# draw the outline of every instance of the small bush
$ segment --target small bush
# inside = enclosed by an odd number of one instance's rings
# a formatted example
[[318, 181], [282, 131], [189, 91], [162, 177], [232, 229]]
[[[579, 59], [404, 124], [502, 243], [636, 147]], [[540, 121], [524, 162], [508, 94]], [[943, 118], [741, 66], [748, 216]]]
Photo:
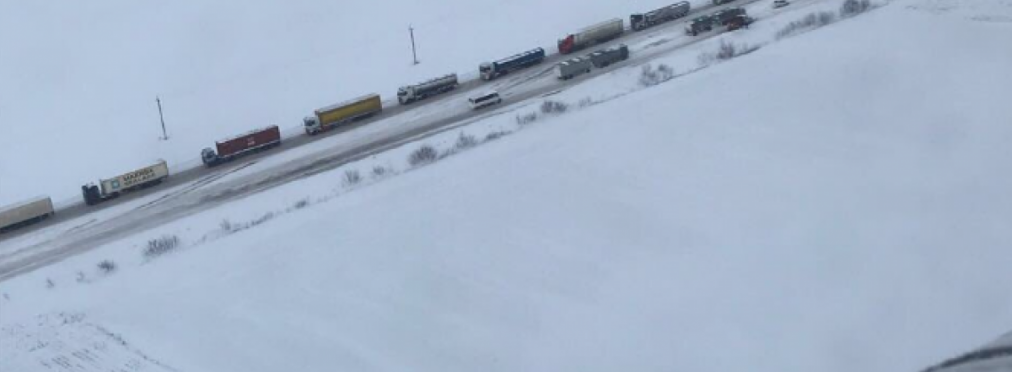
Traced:
[[455, 149], [461, 150], [468, 149], [477, 145], [478, 143], [477, 139], [473, 135], [465, 134], [462, 132], [460, 132], [455, 145]]
[[[303, 199], [299, 200], [293, 204], [292, 208], [296, 210], [305, 208], [311, 203], [307, 197]], [[222, 229], [227, 231], [231, 229], [231, 223], [226, 220], [222, 220]], [[224, 228], [228, 226], [228, 229]]]
[[871, 6], [870, 0], [845, 0], [840, 9], [839, 13], [841, 18], [851, 17], [865, 12], [869, 10]]
[[789, 23], [783, 28], [776, 33], [777, 40], [824, 26], [832, 23], [836, 21], [836, 15], [831, 12], [819, 12], [815, 13], [811, 13], [800, 19]]
[[531, 112], [523, 115], [518, 114], [516, 118], [517, 124], [522, 126], [525, 125], [530, 124], [538, 120], [538, 112]]
[[255, 226], [267, 221], [274, 219], [274, 212], [266, 212], [258, 218], [250, 221], [243, 227], [243, 229]]
[[46, 281], [46, 287], [50, 289], [51, 289], [55, 287], [55, 283], [49, 278], [47, 278]]
[[707, 66], [715, 62], [720, 62], [732, 59], [752, 52], [760, 48], [757, 46], [750, 46], [747, 44], [741, 44], [741, 45], [728, 42], [722, 39], [721, 43], [716, 52], [704, 53], [699, 56], [699, 63], [703, 66]]
[[[144, 256], [149, 259], [157, 257], [169, 252], [179, 247], [180, 241], [178, 237], [174, 235], [168, 235], [155, 239], [149, 240], [148, 245], [144, 251]], [[231, 223], [228, 223], [229, 229], [225, 231], [230, 231], [231, 227]], [[229, 221], [227, 220], [223, 220], [223, 225]]]
[[541, 113], [546, 114], [561, 114], [565, 113], [568, 109], [569, 105], [563, 102], [555, 101], [551, 100], [547, 100], [542, 103], [540, 109]]
[[227, 219], [223, 219], [220, 223], [220, 229], [223, 231], [227, 232], [231, 232], [233, 231], [235, 227], [231, 222], [231, 221]]
[[504, 136], [508, 134], [509, 134], [509, 132], [501, 131], [494, 131], [496, 132], [491, 132], [486, 135], [484, 141], [487, 142], [493, 141], [503, 137]]
[[595, 104], [594, 100], [589, 97], [585, 97], [578, 102], [579, 107], [581, 108], [585, 108], [591, 106]]
[[372, 170], [372, 174], [373, 178], [379, 178], [384, 176], [388, 173], [388, 169], [385, 167], [379, 166], [375, 166]]
[[669, 66], [661, 63], [655, 70], [651, 64], [646, 64], [641, 68], [640, 84], [645, 87], [649, 87], [671, 80], [674, 76], [674, 70]]
[[346, 170], [344, 177], [344, 183], [349, 186], [358, 184], [361, 180], [361, 176], [358, 170]]
[[97, 266], [99, 270], [106, 274], [112, 273], [113, 272], [117, 269], [117, 265], [112, 261], [108, 260], [105, 260], [97, 264]]
[[717, 60], [727, 60], [733, 58], [738, 55], [738, 50], [737, 46], [733, 43], [727, 42], [723, 39], [716, 55]]
[[438, 159], [439, 155], [438, 151], [430, 145], [424, 145], [417, 149], [410, 154], [409, 159], [409, 164], [412, 166], [417, 166], [427, 164], [433, 162]]
[[85, 282], [86, 281], [86, 277], [84, 273], [85, 272], [79, 271], [77, 272], [76, 281], [79, 283]]

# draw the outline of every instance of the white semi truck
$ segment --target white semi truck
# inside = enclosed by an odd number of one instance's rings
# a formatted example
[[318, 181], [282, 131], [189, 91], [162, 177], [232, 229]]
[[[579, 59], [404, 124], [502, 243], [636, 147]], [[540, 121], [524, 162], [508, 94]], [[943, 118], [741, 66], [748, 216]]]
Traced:
[[455, 89], [458, 85], [458, 79], [455, 73], [444, 76], [413, 85], [405, 86], [398, 89], [397, 96], [400, 104], [408, 104], [432, 96], [444, 93]]
[[96, 184], [93, 183], [82, 186], [82, 192], [84, 200], [87, 205], [94, 205], [106, 200], [119, 196], [120, 194], [155, 185], [166, 179], [169, 175], [167, 164], [163, 159], [155, 164], [145, 167], [114, 177], [107, 179], [102, 179]]

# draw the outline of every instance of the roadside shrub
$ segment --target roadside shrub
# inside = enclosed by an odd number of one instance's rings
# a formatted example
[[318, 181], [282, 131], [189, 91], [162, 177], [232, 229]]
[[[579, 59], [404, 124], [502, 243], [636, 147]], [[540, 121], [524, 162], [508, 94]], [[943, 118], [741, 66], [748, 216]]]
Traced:
[[[149, 259], [157, 257], [169, 252], [179, 247], [180, 243], [178, 236], [172, 235], [166, 235], [159, 238], [150, 240], [144, 252], [144, 256]], [[227, 223], [229, 221], [224, 219], [223, 224]], [[229, 225], [231, 227], [230, 222]]]
[[82, 283], [86, 281], [86, 276], [83, 271], [78, 271], [77, 273], [76, 280], [78, 283]]
[[522, 126], [525, 125], [530, 124], [538, 120], [538, 112], [531, 112], [523, 115], [518, 114], [516, 119], [517, 124]]
[[550, 100], [546, 100], [541, 104], [540, 111], [544, 114], [561, 114], [565, 113], [568, 109], [569, 105], [563, 102]]
[[109, 260], [105, 260], [97, 264], [97, 266], [99, 270], [106, 274], [109, 274], [113, 272], [117, 269], [117, 265], [113, 261]]
[[240, 230], [249, 228], [257, 226], [266, 222], [272, 219], [276, 216], [274, 212], [268, 212], [260, 217], [249, 222], [244, 226], [240, 228]]
[[832, 23], [836, 21], [836, 15], [831, 12], [817, 12], [815, 13], [811, 13], [800, 19], [791, 22], [781, 29], [776, 34], [776, 39], [780, 39], [798, 34], [803, 32], [812, 30]]
[[55, 283], [49, 278], [47, 278], [46, 281], [46, 287], [49, 289], [51, 289], [55, 287]]
[[844, 18], [854, 16], [865, 12], [869, 10], [871, 6], [870, 0], [845, 0], [841, 7], [839, 11], [840, 17]]
[[594, 100], [589, 97], [584, 97], [578, 102], [578, 106], [581, 108], [585, 108], [591, 106], [595, 104]]
[[[293, 204], [292, 208], [296, 210], [305, 208], [311, 203], [307, 197], [303, 199], [299, 200]], [[231, 229], [231, 223], [226, 220], [222, 220], [222, 229], [227, 231]], [[228, 229], [225, 228], [228, 227]]]
[[461, 150], [468, 149], [477, 145], [478, 143], [477, 139], [472, 135], [467, 134], [460, 132], [455, 145], [455, 149]]
[[647, 64], [642, 67], [639, 81], [641, 86], [648, 87], [652, 86], [671, 80], [674, 76], [674, 69], [665, 64], [660, 64], [655, 70], [651, 64]]
[[417, 166], [422, 165], [433, 162], [439, 157], [438, 151], [430, 145], [424, 145], [417, 149], [410, 154], [409, 159], [409, 164], [412, 166]]
[[389, 170], [385, 167], [381, 166], [374, 166], [372, 170], [372, 174], [373, 178], [378, 178], [383, 176], [387, 174]]
[[354, 185], [358, 184], [361, 180], [361, 176], [358, 170], [346, 170], [344, 177], [344, 183], [347, 185]]
[[699, 62], [701, 66], [707, 66], [716, 62], [721, 62], [735, 58], [739, 56], [747, 54], [759, 49], [759, 46], [751, 46], [747, 44], [737, 44], [723, 40], [722, 40], [716, 52], [704, 53], [699, 56]]
[[493, 141], [503, 137], [504, 136], [508, 134], [509, 134], [509, 132], [503, 131], [494, 131], [496, 132], [491, 132], [486, 135], [484, 141], [487, 142]]
[[223, 219], [220, 223], [220, 229], [223, 231], [228, 232], [232, 232], [234, 228], [234, 227], [230, 220], [226, 219]]

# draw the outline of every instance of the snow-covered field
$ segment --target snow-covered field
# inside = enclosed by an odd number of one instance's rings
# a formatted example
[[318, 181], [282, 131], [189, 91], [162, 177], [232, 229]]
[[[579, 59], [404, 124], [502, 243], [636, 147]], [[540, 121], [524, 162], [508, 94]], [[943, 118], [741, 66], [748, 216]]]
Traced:
[[[105, 0], [97, 3], [62, 0], [41, 2], [0, 1], [0, 151], [0, 206], [42, 194], [60, 201], [79, 197], [79, 185], [151, 164], [155, 159], [167, 159], [174, 171], [198, 161], [200, 149], [214, 145], [213, 141], [274, 123], [290, 134], [312, 110], [374, 91], [391, 100], [398, 87], [455, 71], [465, 78], [476, 76], [478, 64], [537, 47], [555, 51], [555, 39], [594, 22], [666, 5], [666, 0], [639, 0], [635, 2], [535, 1], [391, 1], [378, 5], [369, 1], [210, 2], [197, 0], [150, 3], [122, 0]], [[170, 141], [158, 141], [161, 131], [155, 97], [162, 99]], [[413, 66], [408, 27], [414, 27], [421, 63]]]
[[[754, 53], [647, 88], [639, 86], [640, 66], [618, 69], [548, 98], [570, 104], [570, 112], [518, 126], [516, 116], [535, 111], [541, 101], [423, 140], [441, 151], [450, 150], [463, 134], [484, 143], [425, 167], [410, 167], [405, 158], [422, 144], [411, 144], [148, 231], [0, 284], [0, 371], [84, 370], [416, 370], [638, 370], [879, 371], [918, 370], [1012, 329], [1012, 294], [1007, 290], [1012, 264], [1012, 172], [1012, 108], [1007, 103], [1012, 49], [995, 47], [1012, 43], [1012, 1], [898, 0], [870, 13], [775, 43], [771, 36], [781, 25], [810, 11], [802, 10], [721, 39], [765, 46]], [[680, 74], [698, 69], [698, 54], [716, 50], [718, 39], [658, 58]], [[174, 234], [182, 243], [174, 252], [151, 258], [142, 253], [149, 239]], [[353, 185], [346, 180], [349, 170], [358, 170], [364, 179]], [[106, 259], [118, 268], [105, 274], [95, 266]], [[838, 2], [828, 1], [809, 10], [836, 9]], [[382, 167], [387, 173], [374, 178], [373, 167]], [[486, 142], [490, 133], [512, 133]]]

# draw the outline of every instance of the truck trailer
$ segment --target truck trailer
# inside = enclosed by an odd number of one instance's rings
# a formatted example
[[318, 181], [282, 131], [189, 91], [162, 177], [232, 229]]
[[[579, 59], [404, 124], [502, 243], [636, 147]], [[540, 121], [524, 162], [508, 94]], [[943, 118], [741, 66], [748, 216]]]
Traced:
[[355, 121], [370, 116], [374, 115], [382, 111], [382, 105], [379, 94], [371, 94], [359, 98], [322, 108], [315, 111], [314, 116], [304, 117], [304, 125], [306, 133], [310, 135], [314, 135], [332, 129], [337, 126]]
[[686, 16], [690, 10], [690, 3], [686, 1], [681, 2], [670, 5], [642, 14], [632, 14], [630, 17], [630, 26], [635, 31], [640, 31], [658, 24], [670, 21]]
[[520, 70], [537, 64], [542, 62], [545, 57], [545, 51], [541, 48], [536, 48], [531, 50], [502, 59], [498, 61], [482, 63], [479, 67], [480, 76], [484, 80], [488, 81], [504, 75], [514, 71]]
[[604, 68], [614, 63], [628, 59], [629, 55], [629, 51], [627, 45], [621, 44], [614, 47], [601, 50], [594, 52], [588, 56], [595, 68]]
[[212, 167], [236, 158], [256, 151], [275, 147], [281, 145], [281, 137], [279, 129], [276, 125], [256, 130], [245, 134], [216, 142], [214, 148], [206, 148], [202, 150], [201, 157], [204, 164], [208, 167]]
[[726, 26], [731, 21], [741, 17], [747, 17], [747, 13], [745, 9], [740, 7], [736, 7], [734, 8], [730, 8], [719, 11], [713, 14], [713, 20], [714, 26], [718, 26], [721, 27]]
[[623, 21], [619, 17], [611, 20], [594, 25], [558, 40], [558, 47], [560, 54], [568, 54], [599, 43], [619, 37], [624, 31]]
[[2, 233], [43, 220], [55, 214], [51, 198], [47, 197], [36, 198], [0, 208], [0, 233]]
[[455, 89], [458, 85], [458, 79], [456, 74], [451, 74], [426, 81], [418, 84], [400, 87], [397, 93], [398, 101], [402, 104], [408, 104], [432, 96], [444, 93]]
[[696, 18], [691, 21], [686, 27], [685, 32], [687, 35], [696, 36], [701, 33], [707, 32], [712, 30], [715, 18], [711, 15], [705, 15]]
[[98, 184], [87, 184], [82, 187], [82, 192], [85, 203], [90, 206], [108, 199], [114, 198], [125, 192], [129, 192], [140, 189], [152, 186], [162, 182], [170, 175], [166, 161], [162, 160], [157, 163], [146, 167], [111, 178], [100, 180]]
[[592, 64], [590, 59], [586, 57], [578, 57], [559, 63], [556, 68], [557, 76], [559, 79], [566, 80], [571, 79], [577, 76], [591, 72]]

